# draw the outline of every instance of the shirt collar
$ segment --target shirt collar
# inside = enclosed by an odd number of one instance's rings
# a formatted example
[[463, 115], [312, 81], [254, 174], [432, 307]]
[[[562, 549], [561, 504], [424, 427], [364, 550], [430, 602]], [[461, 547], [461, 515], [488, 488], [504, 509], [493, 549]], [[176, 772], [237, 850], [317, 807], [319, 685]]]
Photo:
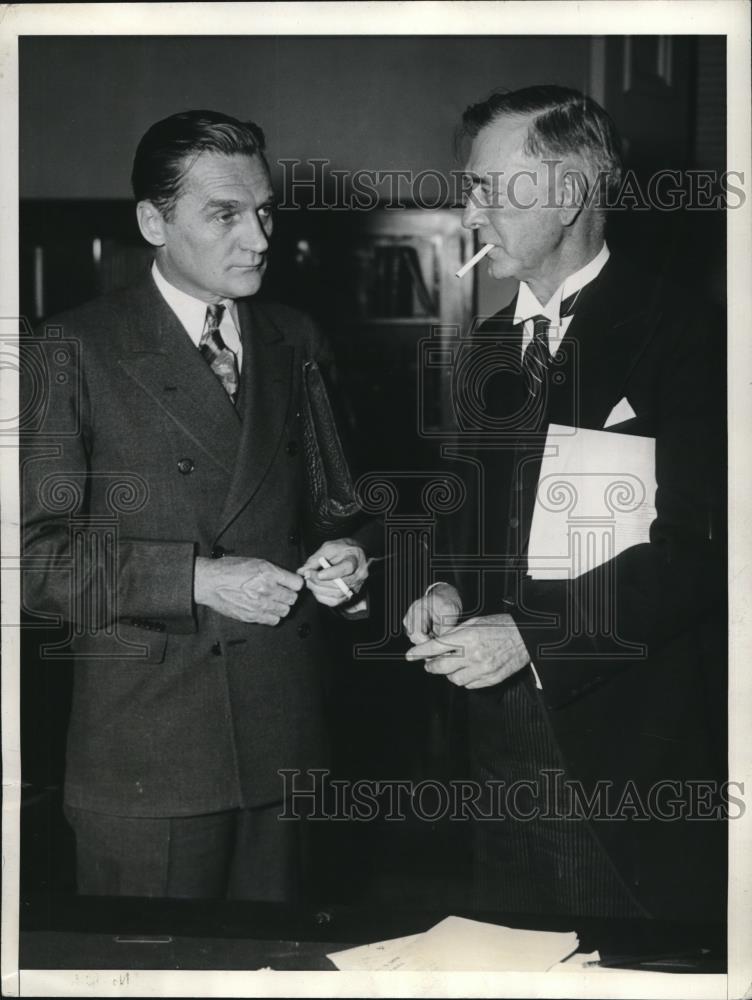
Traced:
[[556, 328], [560, 325], [560, 307], [563, 299], [573, 294], [595, 279], [605, 265], [611, 254], [605, 240], [599, 253], [583, 267], [567, 277], [557, 289], [544, 308], [526, 282], [520, 283], [515, 312], [514, 323], [519, 324], [539, 315], [546, 316]]
[[[151, 273], [156, 286], [185, 329], [194, 344], [198, 346], [205, 324], [207, 303], [188, 294], [170, 283], [162, 274], [155, 259], [152, 265]], [[226, 313], [231, 319], [236, 331], [238, 328], [234, 300], [224, 299], [220, 303], [227, 307]]]

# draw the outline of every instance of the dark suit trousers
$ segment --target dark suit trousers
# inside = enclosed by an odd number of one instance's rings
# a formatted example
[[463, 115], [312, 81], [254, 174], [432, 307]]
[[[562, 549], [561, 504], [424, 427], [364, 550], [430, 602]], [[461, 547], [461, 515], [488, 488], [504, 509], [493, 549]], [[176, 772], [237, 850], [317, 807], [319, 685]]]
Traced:
[[[474, 832], [474, 905], [479, 909], [521, 913], [609, 917], [637, 917], [646, 915], [616, 872], [586, 820], [579, 818], [555, 818], [568, 813], [562, 780], [557, 782], [541, 773], [563, 771], [562, 763], [526, 669], [498, 687], [472, 692], [469, 717], [474, 776], [488, 791], [482, 812], [495, 818], [476, 820]], [[491, 782], [505, 782], [505, 792], [499, 808], [499, 795]]]
[[66, 807], [65, 813], [75, 832], [76, 846], [77, 887], [80, 894], [118, 896], [248, 899], [270, 901], [289, 901], [294, 899], [299, 882], [299, 820], [277, 820], [282, 804], [276, 803], [272, 806], [250, 809], [237, 809], [199, 816], [164, 818], [121, 817]]

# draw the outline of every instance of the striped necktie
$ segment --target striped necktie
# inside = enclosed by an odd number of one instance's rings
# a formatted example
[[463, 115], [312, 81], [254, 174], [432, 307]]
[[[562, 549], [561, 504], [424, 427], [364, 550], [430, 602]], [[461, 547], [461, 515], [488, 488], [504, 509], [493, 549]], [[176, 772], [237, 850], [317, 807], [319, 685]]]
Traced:
[[[543, 315], [532, 316], [534, 327], [533, 337], [526, 349], [522, 362], [522, 372], [526, 382], [531, 412], [531, 422], [535, 428], [540, 426], [547, 406], [549, 365], [551, 360], [549, 340], [550, 319]], [[560, 320], [573, 313], [580, 290], [562, 300], [560, 308]]]
[[220, 304], [207, 305], [205, 324], [198, 346], [202, 356], [221, 383], [234, 405], [236, 401], [239, 379], [236, 355], [225, 345], [219, 329], [225, 307]]

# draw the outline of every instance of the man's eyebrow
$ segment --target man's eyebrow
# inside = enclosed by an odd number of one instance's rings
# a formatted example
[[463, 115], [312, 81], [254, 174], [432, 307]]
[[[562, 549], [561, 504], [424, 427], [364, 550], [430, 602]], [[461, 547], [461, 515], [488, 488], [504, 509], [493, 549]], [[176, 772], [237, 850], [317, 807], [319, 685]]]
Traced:
[[[210, 212], [215, 210], [232, 211], [242, 207], [244, 203], [235, 199], [209, 199], [204, 206], [204, 210]], [[274, 200], [274, 195], [270, 194], [256, 205], [257, 209], [273, 206]]]
[[226, 199], [211, 199], [205, 203], [204, 210], [212, 210], [217, 209], [230, 210], [238, 208], [241, 204], [238, 200]]

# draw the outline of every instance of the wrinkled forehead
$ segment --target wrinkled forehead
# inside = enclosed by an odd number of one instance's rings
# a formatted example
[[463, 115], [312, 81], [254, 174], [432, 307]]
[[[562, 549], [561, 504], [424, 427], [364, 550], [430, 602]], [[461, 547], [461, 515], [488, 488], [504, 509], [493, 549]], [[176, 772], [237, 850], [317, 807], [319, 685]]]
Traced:
[[533, 116], [506, 116], [484, 126], [473, 140], [464, 172], [472, 177], [482, 179], [490, 174], [501, 172], [507, 173], [516, 169], [528, 168], [532, 162], [537, 162], [537, 158], [529, 156], [522, 151], [528, 137], [529, 127]]
[[180, 186], [180, 196], [197, 197], [222, 189], [242, 189], [253, 192], [256, 197], [271, 195], [272, 190], [268, 167], [262, 155], [239, 153], [227, 154], [209, 150], [185, 157], [183, 167], [184, 171]]

